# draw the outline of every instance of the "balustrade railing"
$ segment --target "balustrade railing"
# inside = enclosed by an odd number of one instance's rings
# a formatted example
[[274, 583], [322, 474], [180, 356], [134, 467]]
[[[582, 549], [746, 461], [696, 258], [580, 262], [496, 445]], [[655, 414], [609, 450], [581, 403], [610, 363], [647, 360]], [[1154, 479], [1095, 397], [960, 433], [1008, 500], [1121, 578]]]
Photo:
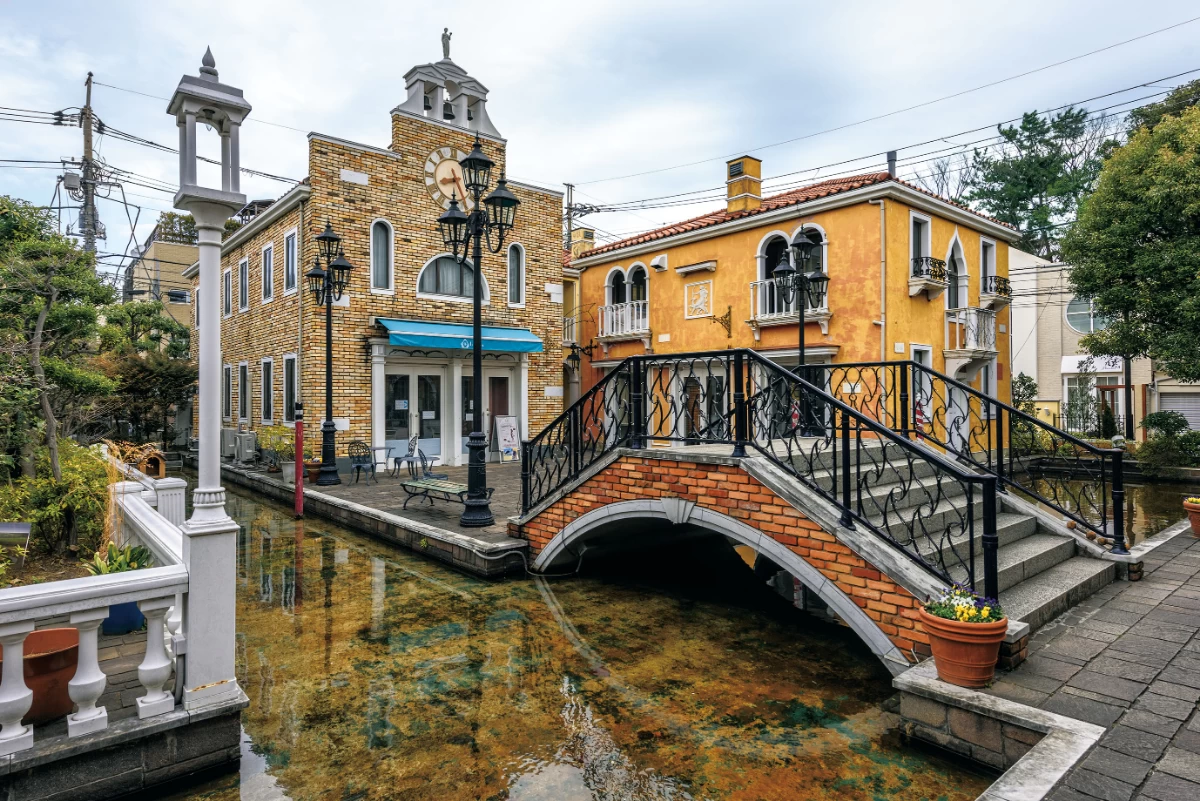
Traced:
[[996, 351], [996, 314], [993, 310], [974, 307], [965, 307], [945, 310], [945, 350], [973, 350]]
[[988, 275], [983, 278], [982, 294], [989, 295], [994, 295], [1006, 298], [1011, 298], [1011, 283], [1007, 277], [992, 275]]
[[[749, 282], [750, 296], [751, 319], [757, 322], [788, 321], [796, 321], [798, 316], [798, 303], [795, 295], [790, 301], [779, 293], [775, 280], [766, 279]], [[806, 312], [825, 311], [826, 307], [813, 306], [806, 297]]]
[[947, 281], [946, 262], [943, 260], [927, 256], [912, 258], [911, 277], [943, 282]]
[[140, 720], [170, 712], [176, 707], [174, 688], [168, 686], [184, 641], [183, 600], [189, 589], [189, 577], [182, 558], [182, 533], [177, 524], [151, 506], [167, 504], [165, 511], [182, 522], [184, 481], [177, 479], [152, 480], [134, 471], [125, 475], [135, 479], [110, 486], [116, 525], [113, 538], [120, 544], [144, 545], [154, 556], [154, 567], [0, 590], [0, 642], [3, 646], [3, 668], [0, 674], [0, 755], [14, 754], [34, 746], [34, 726], [20, 722], [32, 706], [33, 692], [25, 683], [23, 665], [27, 637], [39, 627], [68, 625], [78, 630], [78, 665], [67, 692], [78, 709], [67, 717], [68, 739], [102, 730], [108, 727], [107, 709], [97, 703], [104, 693], [108, 681], [99, 663], [99, 629], [114, 605], [135, 602], [147, 620], [145, 653], [137, 673], [144, 692], [135, 700]]
[[829, 384], [844, 402], [907, 438], [922, 440], [996, 478], [1001, 488], [1008, 488], [1060, 514], [1096, 535], [1096, 541], [1118, 553], [1126, 552], [1122, 450], [1099, 447], [967, 385], [912, 361], [827, 365]]
[[976, 584], [976, 544], [984, 556], [983, 592], [997, 596], [995, 515], [996, 479], [950, 461], [941, 454], [911, 442], [889, 426], [840, 399], [828, 365], [813, 365], [791, 372], [749, 350], [627, 358], [533, 439], [523, 443], [522, 502], [525, 514], [553, 498], [614, 449], [624, 447], [637, 449], [672, 443], [683, 445], [729, 444], [736, 458], [756, 452], [839, 508], [843, 527], [864, 527], [943, 581]]
[[577, 334], [578, 318], [575, 314], [562, 317], [562, 342], [565, 344], [578, 343]]
[[606, 305], [598, 307], [598, 332], [600, 337], [609, 337], [630, 336], [647, 333], [649, 329], [648, 310], [648, 302], [644, 300]]

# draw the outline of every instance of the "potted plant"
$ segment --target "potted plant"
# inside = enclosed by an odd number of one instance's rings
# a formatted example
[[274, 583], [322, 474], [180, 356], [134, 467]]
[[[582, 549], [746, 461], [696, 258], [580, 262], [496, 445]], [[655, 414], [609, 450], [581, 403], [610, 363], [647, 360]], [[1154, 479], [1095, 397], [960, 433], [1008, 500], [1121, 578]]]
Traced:
[[[143, 546], [126, 545], [123, 549], [118, 549], [114, 543], [109, 542], [106, 547], [97, 551], [92, 561], [86, 564], [87, 568], [92, 575], [110, 574], [151, 567], [153, 559], [148, 549]], [[135, 601], [110, 605], [109, 616], [102, 624], [103, 633], [109, 635], [124, 634], [141, 629], [144, 624], [144, 618]]]
[[[73, 708], [73, 702], [69, 695], [69, 683], [77, 669], [79, 636], [76, 628], [51, 628], [32, 631], [24, 641], [23, 670], [25, 684], [33, 692], [32, 704], [22, 720], [23, 724], [39, 725], [70, 714]], [[3, 663], [3, 649], [0, 645], [0, 667]]]
[[929, 640], [939, 678], [949, 683], [965, 687], [985, 687], [992, 681], [1000, 645], [1006, 634], [1007, 618], [998, 603], [992, 599], [982, 598], [967, 587], [955, 585], [940, 596], [931, 600], [918, 610], [919, 618]]
[[1189, 497], [1184, 499], [1183, 506], [1187, 513], [1189, 518], [1194, 537], [1200, 538], [1200, 497]]
[[322, 463], [320, 458], [316, 454], [315, 448], [306, 440], [304, 447], [304, 463], [308, 482], [315, 482], [319, 476], [320, 468]]
[[285, 465], [289, 463], [294, 464], [294, 460], [287, 460], [295, 451], [294, 436], [290, 429], [283, 426], [266, 426], [259, 431], [259, 442], [268, 465], [268, 472], [276, 473], [287, 470]]

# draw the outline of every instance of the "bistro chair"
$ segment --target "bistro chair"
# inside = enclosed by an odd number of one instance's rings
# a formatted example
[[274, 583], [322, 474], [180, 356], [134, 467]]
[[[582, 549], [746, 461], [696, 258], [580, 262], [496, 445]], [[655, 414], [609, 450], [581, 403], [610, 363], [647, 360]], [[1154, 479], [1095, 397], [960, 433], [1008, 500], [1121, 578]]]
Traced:
[[361, 474], [366, 471], [368, 484], [372, 477], [378, 482], [375, 470], [375, 460], [373, 450], [364, 441], [351, 441], [348, 446], [348, 453], [351, 467], [355, 470], [355, 483], [357, 483]]

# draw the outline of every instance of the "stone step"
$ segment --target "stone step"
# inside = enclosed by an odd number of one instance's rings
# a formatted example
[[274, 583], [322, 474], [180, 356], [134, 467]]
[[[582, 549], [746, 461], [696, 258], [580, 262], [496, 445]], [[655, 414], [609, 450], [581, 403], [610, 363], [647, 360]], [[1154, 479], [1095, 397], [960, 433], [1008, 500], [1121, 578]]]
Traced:
[[[967, 518], [968, 503], [965, 495], [938, 498], [936, 505], [930, 506], [928, 498], [924, 504], [903, 506], [889, 504], [886, 498], [863, 499], [863, 515], [875, 526], [886, 529], [895, 539], [903, 542], [910, 538], [910, 529], [921, 538], [926, 535], [941, 539], [947, 527], [963, 525]], [[981, 523], [983, 511], [983, 500], [976, 500], [973, 506], [974, 519], [978, 525], [975, 530], [977, 537], [982, 531]]]
[[[1073, 540], [1055, 535], [1035, 533], [1000, 547], [997, 552], [998, 588], [1001, 593], [1075, 556], [1076, 548]], [[978, 589], [982, 589], [983, 570], [982, 553], [976, 555], [976, 584]], [[955, 581], [964, 581], [968, 578], [966, 568], [960, 567], [950, 572]], [[982, 546], [977, 540], [977, 548], [981, 551]]]
[[[1029, 516], [1017, 513], [1000, 513], [996, 519], [996, 529], [999, 549], [1001, 550], [1035, 534], [1037, 530], [1036, 520]], [[974, 532], [974, 548], [977, 564], [981, 564], [983, 550], [982, 537], [982, 520], [976, 520]], [[920, 550], [922, 557], [928, 557], [940, 550], [948, 550], [948, 546], [938, 547], [928, 545]], [[960, 548], [963, 558], [967, 556], [965, 550]], [[956, 544], [961, 540], [961, 536], [954, 539]]]
[[1005, 612], [1010, 618], [1025, 622], [1035, 631], [1071, 607], [1079, 603], [1113, 581], [1116, 576], [1116, 563], [1080, 556], [1074, 556], [1000, 592], [1000, 601]]

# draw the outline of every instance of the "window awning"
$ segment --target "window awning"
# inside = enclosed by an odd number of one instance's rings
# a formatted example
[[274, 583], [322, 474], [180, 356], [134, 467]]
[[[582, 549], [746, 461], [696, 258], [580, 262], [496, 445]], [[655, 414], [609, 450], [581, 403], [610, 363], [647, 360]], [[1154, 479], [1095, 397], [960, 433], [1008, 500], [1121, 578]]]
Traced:
[[[465, 324], [377, 318], [377, 322], [388, 331], [391, 346], [430, 348], [436, 348], [454, 351], [469, 351], [473, 348], [472, 325]], [[544, 350], [543, 343], [530, 329], [482, 326], [482, 350], [496, 352], [539, 353]]]

